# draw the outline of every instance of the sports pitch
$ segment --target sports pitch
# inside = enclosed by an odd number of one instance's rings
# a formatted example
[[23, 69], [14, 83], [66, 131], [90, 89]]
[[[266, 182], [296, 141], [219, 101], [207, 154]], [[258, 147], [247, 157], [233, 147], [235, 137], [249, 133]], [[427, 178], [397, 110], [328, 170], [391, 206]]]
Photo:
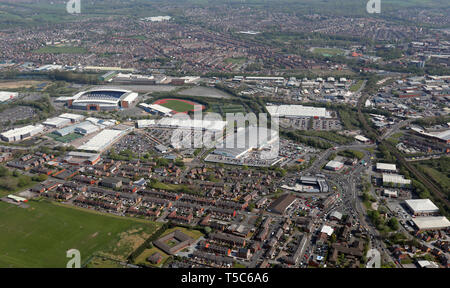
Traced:
[[202, 105], [188, 100], [178, 99], [161, 99], [154, 102], [154, 104], [158, 104], [167, 108], [171, 109], [176, 112], [179, 113], [186, 113], [190, 111], [194, 111], [195, 108], [194, 105], [198, 105], [201, 106], [201, 110], [203, 110], [206, 108]]
[[149, 221], [100, 214], [94, 211], [88, 211], [80, 208], [64, 206], [46, 201], [35, 202], [31, 200], [29, 208], [21, 208], [4, 202], [0, 202], [0, 254], [0, 267], [49, 268], [64, 268], [70, 259], [66, 258], [66, 251], [70, 249], [78, 249], [81, 253], [81, 260], [82, 264], [96, 252], [103, 252], [123, 257], [127, 257], [133, 250], [130, 245], [118, 244], [124, 234], [132, 234], [137, 232], [151, 235], [160, 225]]

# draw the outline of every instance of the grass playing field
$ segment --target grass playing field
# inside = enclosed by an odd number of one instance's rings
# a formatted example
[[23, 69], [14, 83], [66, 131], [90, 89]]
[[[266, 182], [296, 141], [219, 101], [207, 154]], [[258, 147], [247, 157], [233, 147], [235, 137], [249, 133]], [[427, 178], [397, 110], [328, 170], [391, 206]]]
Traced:
[[318, 54], [320, 54], [324, 56], [330, 56], [343, 55], [344, 53], [344, 51], [340, 49], [334, 48], [314, 48], [313, 53]]
[[194, 105], [201, 105], [190, 101], [179, 99], [161, 99], [157, 101], [153, 104], [158, 104], [162, 106], [166, 107], [180, 113], [183, 113], [194, 110]]
[[[115, 255], [125, 258], [132, 252], [134, 248], [142, 243], [143, 239], [150, 236], [160, 225], [152, 222], [102, 214], [78, 208], [65, 206], [45, 201], [31, 201], [29, 208], [24, 209], [4, 202], [0, 202], [0, 255], [0, 267], [59, 267], [64, 268], [69, 259], [65, 257], [68, 249], [80, 249], [82, 264], [96, 252], [103, 252], [108, 255]], [[127, 239], [127, 244], [122, 240]]]

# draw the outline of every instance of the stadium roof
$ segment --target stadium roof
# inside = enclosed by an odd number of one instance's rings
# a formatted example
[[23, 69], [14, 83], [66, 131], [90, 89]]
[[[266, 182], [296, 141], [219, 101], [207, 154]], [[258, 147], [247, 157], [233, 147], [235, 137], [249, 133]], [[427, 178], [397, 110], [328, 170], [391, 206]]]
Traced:
[[377, 163], [376, 165], [376, 169], [378, 170], [395, 171], [396, 171], [396, 166], [395, 164], [381, 163]]
[[417, 217], [412, 219], [412, 220], [419, 230], [432, 230], [445, 229], [450, 227], [450, 222], [446, 217], [442, 216], [437, 216], [435, 217]]
[[137, 93], [128, 93], [128, 95], [127, 95], [121, 100], [129, 102], [133, 102], [137, 99], [138, 95]]
[[439, 208], [429, 199], [412, 199], [408, 200], [405, 200], [405, 202], [412, 211], [417, 212], [438, 212]]
[[173, 110], [171, 109], [158, 104], [151, 104], [141, 103], [140, 106], [145, 108], [154, 110], [164, 114], [170, 114]]
[[326, 110], [326, 108], [315, 107], [311, 107], [299, 105], [285, 105], [277, 106], [266, 106], [267, 111], [273, 116], [286, 117], [319, 117], [330, 118], [329, 114]]
[[137, 93], [135, 93], [129, 90], [116, 88], [112, 87], [110, 88], [104, 87], [106, 88], [98, 88], [85, 91], [79, 93], [70, 98], [65, 98], [68, 100], [73, 100], [73, 104], [82, 104], [89, 103], [104, 104], [115, 105], [122, 100], [127, 99], [126, 101], [130, 101], [126, 98], [130, 97], [131, 100], [133, 100], [137, 97]]

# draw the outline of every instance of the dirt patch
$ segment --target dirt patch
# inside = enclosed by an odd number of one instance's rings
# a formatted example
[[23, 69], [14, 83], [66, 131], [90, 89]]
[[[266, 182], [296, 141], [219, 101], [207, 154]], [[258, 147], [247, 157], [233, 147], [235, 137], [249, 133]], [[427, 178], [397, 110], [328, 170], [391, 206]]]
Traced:
[[0, 82], [0, 89], [10, 89], [25, 88], [29, 88], [40, 84], [45, 82], [33, 80], [27, 80], [23, 81], [14, 81]]
[[114, 247], [109, 251], [102, 253], [100, 253], [107, 257], [119, 261], [126, 261], [127, 257], [143, 243], [151, 235], [146, 233], [142, 232], [142, 228], [134, 229], [124, 232], [119, 235], [120, 239]]

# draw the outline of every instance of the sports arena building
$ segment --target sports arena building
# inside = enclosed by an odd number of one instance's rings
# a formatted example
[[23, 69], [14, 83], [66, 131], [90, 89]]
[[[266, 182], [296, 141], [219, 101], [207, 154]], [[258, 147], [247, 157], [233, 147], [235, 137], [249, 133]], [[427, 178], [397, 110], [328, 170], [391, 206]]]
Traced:
[[138, 93], [133, 92], [129, 90], [120, 89], [112, 88], [101, 88], [97, 89], [93, 89], [88, 91], [81, 92], [72, 97], [64, 97], [69, 107], [73, 109], [90, 110], [99, 111], [110, 110], [117, 110], [125, 108], [128, 108], [132, 105], [137, 102], [138, 97]]

